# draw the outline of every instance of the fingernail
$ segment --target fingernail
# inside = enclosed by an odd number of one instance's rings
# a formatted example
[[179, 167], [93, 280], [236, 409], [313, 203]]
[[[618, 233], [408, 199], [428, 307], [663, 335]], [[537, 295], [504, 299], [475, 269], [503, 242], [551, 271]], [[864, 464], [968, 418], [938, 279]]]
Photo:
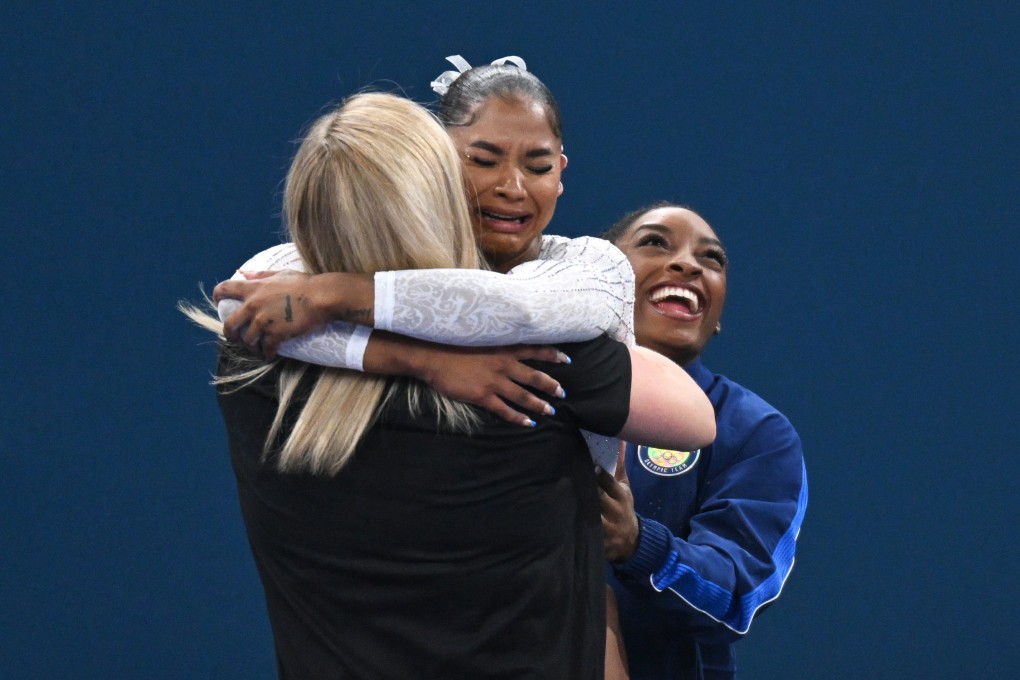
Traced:
[[558, 358], [560, 363], [570, 364], [572, 363], [570, 357], [564, 353], [558, 352]]
[[561, 387], [560, 387], [557, 392], [557, 396], [560, 398], [565, 398], [566, 394], [565, 390]]
[[544, 413], [547, 415], [555, 415], [556, 412], [554, 407], [547, 403], [544, 406]]
[[597, 475], [601, 474], [602, 470], [601, 466], [597, 465], [595, 467], [595, 474]]
[[531, 420], [532, 419], [525, 417], [522, 424], [526, 426], [534, 428], [536, 425], [535, 421]]

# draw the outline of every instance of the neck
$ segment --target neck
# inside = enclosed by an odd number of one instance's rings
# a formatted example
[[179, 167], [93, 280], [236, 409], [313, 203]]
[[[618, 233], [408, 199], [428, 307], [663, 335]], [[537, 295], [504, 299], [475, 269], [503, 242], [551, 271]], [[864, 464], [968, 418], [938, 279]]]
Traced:
[[520, 264], [538, 259], [541, 247], [540, 241], [536, 240], [532, 247], [523, 252], [513, 256], [501, 256], [497, 253], [485, 252], [483, 254], [491, 269], [500, 273], [506, 273]]

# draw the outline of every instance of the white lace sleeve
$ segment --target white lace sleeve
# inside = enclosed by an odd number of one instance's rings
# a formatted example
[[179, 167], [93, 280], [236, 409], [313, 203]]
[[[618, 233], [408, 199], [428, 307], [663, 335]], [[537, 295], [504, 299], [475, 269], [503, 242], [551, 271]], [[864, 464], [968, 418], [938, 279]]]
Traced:
[[[451, 269], [384, 272], [375, 274], [375, 325], [379, 329], [444, 344], [471, 346], [494, 346], [524, 343], [548, 343], [587, 340], [606, 332], [615, 339], [633, 346], [634, 274], [624, 254], [609, 242], [591, 237], [572, 238], [544, 236], [539, 260], [524, 263], [505, 275], [489, 271]], [[369, 328], [346, 322], [333, 322], [322, 330], [284, 342], [278, 350], [281, 355], [320, 365], [362, 370], [362, 361], [370, 332]], [[244, 264], [241, 269], [257, 271], [305, 268], [293, 244], [287, 243], [263, 251]], [[241, 304], [228, 299], [219, 303], [219, 318], [224, 319]]]
[[606, 331], [611, 337], [630, 346], [635, 346], [634, 325], [635, 287], [635, 276], [631, 265], [624, 254], [613, 244], [601, 238], [589, 237], [568, 238], [561, 236], [549, 235], [543, 237], [540, 258], [550, 260], [568, 260], [586, 262], [599, 280], [603, 281], [604, 301], [613, 312], [613, 319]]
[[376, 273], [375, 278], [375, 328], [445, 344], [476, 346], [524, 343], [548, 343], [585, 340], [605, 333], [632, 346], [633, 340], [634, 273], [620, 250], [605, 240], [593, 238], [544, 237], [540, 259], [517, 266], [508, 275], [474, 270], [414, 270]]
[[[314, 364], [361, 371], [363, 359], [371, 328], [338, 320], [329, 324], [322, 330], [285, 341], [277, 350], [280, 355]], [[285, 243], [263, 251], [247, 261], [240, 269], [250, 271], [275, 271], [287, 269], [305, 271], [304, 264], [292, 243]], [[242, 304], [236, 300], [224, 299], [218, 305], [218, 313], [221, 320], [225, 319]], [[232, 279], [243, 279], [243, 275], [236, 273]]]

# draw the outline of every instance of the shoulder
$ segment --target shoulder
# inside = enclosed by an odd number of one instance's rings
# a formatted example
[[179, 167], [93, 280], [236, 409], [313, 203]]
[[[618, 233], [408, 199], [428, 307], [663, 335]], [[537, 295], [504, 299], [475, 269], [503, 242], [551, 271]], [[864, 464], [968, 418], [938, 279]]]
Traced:
[[625, 255], [615, 245], [604, 239], [587, 236], [572, 238], [555, 235], [543, 235], [541, 242], [540, 259], [578, 259], [596, 262], [610, 263], [631, 270], [630, 264]]
[[800, 448], [800, 439], [792, 423], [782, 412], [752, 390], [722, 375], [716, 374], [711, 385], [706, 391], [716, 409], [718, 430], [717, 441], [722, 442], [728, 441], [738, 445], [756, 445], [771, 448]]

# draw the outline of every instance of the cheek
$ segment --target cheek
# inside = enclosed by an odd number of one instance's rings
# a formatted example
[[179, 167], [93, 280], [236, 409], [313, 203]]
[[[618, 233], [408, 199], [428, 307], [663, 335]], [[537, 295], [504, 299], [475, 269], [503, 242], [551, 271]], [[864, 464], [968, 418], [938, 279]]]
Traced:
[[634, 272], [635, 279], [636, 295], [639, 299], [643, 297], [647, 294], [649, 288], [652, 283], [652, 275], [655, 269], [654, 263], [647, 258], [645, 258], [631, 251], [623, 250], [624, 255], [626, 256]]
[[547, 210], [554, 207], [559, 196], [558, 188], [559, 186], [559, 178], [550, 176], [537, 179], [532, 182], [528, 189], [534, 201], [543, 208]]
[[466, 193], [469, 198], [475, 198], [484, 190], [484, 186], [483, 182], [484, 178], [481, 174], [466, 167], [462, 169]]
[[716, 314], [717, 316], [721, 314], [724, 306], [727, 292], [727, 288], [725, 276], [723, 276], [716, 286], [714, 293], [714, 306], [716, 309]]

